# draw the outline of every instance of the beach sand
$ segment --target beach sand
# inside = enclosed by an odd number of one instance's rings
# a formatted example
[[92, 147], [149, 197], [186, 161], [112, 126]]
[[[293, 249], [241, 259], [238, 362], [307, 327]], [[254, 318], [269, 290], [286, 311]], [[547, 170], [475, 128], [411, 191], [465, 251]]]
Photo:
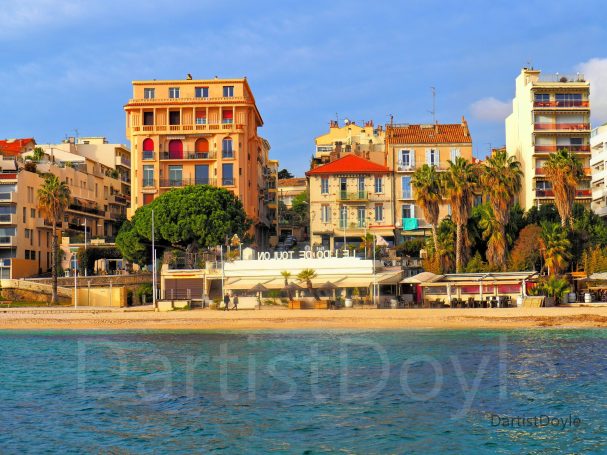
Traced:
[[0, 329], [112, 329], [127, 330], [144, 329], [197, 330], [202, 329], [225, 330], [266, 329], [416, 329], [424, 328], [443, 329], [469, 329], [473, 328], [498, 329], [558, 327], [563, 328], [584, 328], [607, 327], [607, 307], [558, 307], [550, 308], [472, 309], [385, 309], [298, 310], [276, 309], [225, 311], [201, 310], [165, 312], [116, 310], [108, 311], [57, 309], [0, 309]]

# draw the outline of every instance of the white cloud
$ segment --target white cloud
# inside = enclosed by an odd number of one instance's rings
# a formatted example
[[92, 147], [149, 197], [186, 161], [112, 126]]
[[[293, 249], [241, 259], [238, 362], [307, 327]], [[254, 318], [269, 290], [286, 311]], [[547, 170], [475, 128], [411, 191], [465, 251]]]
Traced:
[[66, 21], [81, 17], [86, 14], [88, 7], [87, 3], [82, 0], [20, 0], [18, 1], [2, 3], [2, 7], [0, 10], [0, 21], [3, 25], [0, 31], [0, 37], [19, 36], [25, 35], [34, 27], [48, 26], [60, 23], [70, 24]]
[[503, 122], [507, 116], [511, 113], [512, 110], [510, 101], [501, 101], [493, 97], [487, 97], [476, 101], [470, 105], [470, 109], [472, 116], [481, 121], [490, 122]]
[[590, 90], [591, 112], [593, 124], [601, 124], [607, 121], [607, 58], [592, 58], [586, 62], [580, 63], [575, 69], [584, 74], [585, 78], [590, 82]]

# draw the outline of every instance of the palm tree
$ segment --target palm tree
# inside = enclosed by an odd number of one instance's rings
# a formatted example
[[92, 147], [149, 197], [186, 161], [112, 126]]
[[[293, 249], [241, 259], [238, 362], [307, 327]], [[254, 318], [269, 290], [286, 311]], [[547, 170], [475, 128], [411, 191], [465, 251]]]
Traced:
[[436, 249], [438, 242], [438, 238], [437, 227], [439, 219], [439, 210], [443, 195], [441, 184], [441, 174], [438, 173], [435, 166], [424, 164], [421, 168], [417, 169], [414, 174], [411, 182], [412, 186], [415, 190], [415, 200], [417, 205], [422, 209], [426, 222], [431, 225], [433, 241]]
[[481, 217], [479, 223], [479, 227], [483, 230], [482, 235], [485, 240], [488, 240], [487, 245], [486, 257], [488, 262], [492, 269], [496, 267], [501, 268], [504, 266], [499, 262], [501, 258], [505, 257], [507, 241], [505, 230], [495, 215], [492, 209], [489, 205], [484, 204], [478, 208], [480, 209]]
[[52, 264], [51, 268], [52, 276], [52, 296], [51, 303], [55, 304], [58, 303], [57, 286], [58, 240], [57, 242], [57, 221], [62, 220], [64, 215], [65, 210], [69, 204], [70, 195], [70, 191], [66, 183], [59, 180], [58, 176], [48, 173], [42, 185], [37, 191], [38, 201], [38, 207], [46, 220], [50, 222], [52, 227], [51, 246], [51, 254]]
[[365, 236], [361, 236], [361, 242], [360, 247], [365, 250], [364, 251], [365, 255], [365, 260], [367, 257], [367, 250], [373, 248], [374, 246], [374, 238], [373, 234], [369, 233], [366, 233]]
[[555, 304], [560, 303], [563, 298], [570, 290], [570, 286], [568, 280], [564, 278], [558, 278], [553, 276], [540, 285], [543, 292], [548, 296], [554, 298]]
[[[282, 271], [280, 272], [284, 279], [284, 285], [286, 288], [289, 284], [288, 279], [292, 276], [291, 272], [287, 271]], [[292, 299], [291, 290], [288, 290], [288, 297], [291, 302]]]
[[452, 215], [452, 219], [456, 226], [456, 272], [460, 273], [462, 271], [464, 235], [463, 229], [467, 222], [470, 215], [474, 200], [474, 193], [478, 184], [478, 170], [476, 165], [461, 157], [457, 157], [454, 162], [448, 161], [449, 167], [442, 180], [444, 192], [451, 206]]
[[576, 194], [577, 186], [584, 174], [581, 162], [577, 156], [566, 149], [561, 149], [555, 153], [551, 154], [543, 166], [547, 178], [551, 182], [555, 198], [555, 204], [561, 218], [561, 225], [564, 227], [568, 225], [573, 227], [572, 209]]
[[511, 206], [516, 195], [521, 188], [522, 171], [520, 163], [512, 156], [508, 156], [506, 150], [499, 150], [486, 160], [482, 168], [480, 180], [486, 195], [489, 197], [489, 201], [496, 223], [494, 227], [498, 232], [492, 237], [494, 248], [491, 257], [487, 257], [490, 265], [501, 269], [505, 266], [507, 258], [507, 240], [505, 232], [509, 219]]
[[571, 244], [567, 236], [567, 232], [560, 226], [556, 223], [543, 222], [541, 225], [542, 229], [540, 240], [540, 251], [542, 255], [550, 276], [557, 275], [567, 267], [568, 262], [571, 258], [570, 248]]
[[310, 294], [316, 299], [314, 300], [321, 300], [314, 291], [313, 286], [311, 280], [317, 277], [315, 270], [311, 269], [304, 269], [297, 275], [297, 279], [301, 282], [305, 282], [308, 290]]

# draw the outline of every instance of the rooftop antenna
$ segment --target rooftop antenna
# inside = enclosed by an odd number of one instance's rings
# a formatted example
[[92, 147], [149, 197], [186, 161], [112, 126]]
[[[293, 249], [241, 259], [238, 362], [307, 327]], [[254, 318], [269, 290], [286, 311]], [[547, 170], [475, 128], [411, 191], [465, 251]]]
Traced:
[[388, 114], [388, 115], [390, 118], [390, 124], [392, 127], [393, 123], [393, 118], [394, 118], [393, 114]]
[[491, 142], [487, 142], [489, 143], [485, 143], [489, 145], [489, 155], [492, 155], [492, 149], [493, 151], [492, 144]]
[[339, 126], [339, 117], [337, 112], [335, 113], [336, 117], [337, 126]]
[[435, 106], [436, 94], [436, 90], [434, 86], [431, 86], [432, 94], [432, 110], [428, 112], [432, 113], [433, 123], [436, 123], [436, 110]]

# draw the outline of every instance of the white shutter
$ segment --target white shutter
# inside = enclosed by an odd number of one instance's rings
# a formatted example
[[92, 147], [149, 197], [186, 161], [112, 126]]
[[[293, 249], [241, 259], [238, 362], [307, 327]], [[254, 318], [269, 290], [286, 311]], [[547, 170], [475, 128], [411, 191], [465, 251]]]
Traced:
[[431, 151], [430, 149], [426, 149], [426, 164], [431, 165]]
[[452, 148], [451, 151], [451, 161], [454, 162], [455, 162], [456, 158], [460, 156], [460, 149], [458, 148]]
[[415, 151], [416, 150], [413, 149], [409, 150], [410, 162], [410, 166], [413, 168], [415, 168]]
[[415, 206], [416, 205], [412, 204], [410, 206], [410, 217], [412, 218], [416, 218], [415, 210]]

